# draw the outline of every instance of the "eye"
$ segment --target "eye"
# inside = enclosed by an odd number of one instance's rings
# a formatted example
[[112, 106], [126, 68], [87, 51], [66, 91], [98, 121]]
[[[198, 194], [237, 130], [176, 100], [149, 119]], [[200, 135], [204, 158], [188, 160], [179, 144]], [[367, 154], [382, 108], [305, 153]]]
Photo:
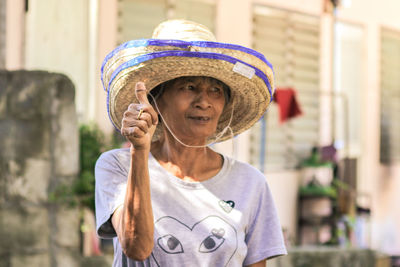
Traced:
[[194, 85], [192, 84], [186, 84], [185, 89], [186, 89], [190, 91], [194, 91], [196, 89]]
[[218, 97], [223, 95], [223, 89], [219, 87], [213, 86], [215, 87], [211, 87], [209, 90], [209, 91], [213, 96]]
[[219, 237], [214, 235], [208, 235], [210, 236], [206, 237], [200, 245], [199, 250], [199, 252], [204, 253], [208, 253], [212, 252], [216, 250], [223, 244], [225, 240], [223, 237]]
[[162, 237], [158, 238], [157, 242], [161, 249], [165, 252], [169, 254], [177, 254], [185, 252], [183, 250], [183, 248], [181, 242], [175, 237], [169, 234]]
[[217, 87], [212, 87], [211, 90], [213, 92], [220, 92], [223, 90], [221, 88]]

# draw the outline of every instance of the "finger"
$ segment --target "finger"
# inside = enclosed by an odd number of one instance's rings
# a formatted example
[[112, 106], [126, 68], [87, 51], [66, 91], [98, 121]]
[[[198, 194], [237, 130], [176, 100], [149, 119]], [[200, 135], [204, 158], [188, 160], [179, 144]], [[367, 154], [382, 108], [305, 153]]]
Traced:
[[149, 128], [152, 126], [151, 119], [150, 115], [146, 113], [143, 113], [139, 121], [135, 118], [129, 117], [130, 112], [124, 112], [128, 114], [126, 117], [125, 114], [121, 122], [122, 127], [120, 128], [126, 128], [137, 127], [141, 129], [144, 133], [147, 133]]
[[138, 127], [124, 127], [121, 129], [121, 133], [123, 136], [130, 137], [140, 138], [144, 136], [146, 134]]
[[150, 104], [147, 97], [147, 91], [144, 83], [142, 82], [137, 82], [135, 88], [135, 93], [136, 97], [140, 104]]
[[[123, 117], [124, 118], [131, 118], [135, 120], [144, 120], [147, 122], [149, 127], [158, 123], [158, 116], [153, 107], [149, 104], [141, 104], [133, 103], [128, 106], [128, 109], [124, 112]], [[139, 119], [138, 118], [138, 116], [140, 112], [141, 109], [143, 111], [142, 112]]]
[[136, 127], [140, 129], [143, 133], [147, 133], [149, 128], [148, 123], [147, 121], [143, 120], [138, 120], [140, 121], [136, 121], [134, 126], [132, 127]]
[[150, 128], [153, 124], [152, 117], [150, 113], [146, 111], [145, 111], [141, 114], [140, 119], [136, 120], [138, 123], [138, 124], [141, 123], [145, 123], [148, 128]]
[[149, 123], [149, 127], [151, 127], [153, 125], [159, 124], [158, 123], [158, 115], [156, 111], [154, 110], [153, 106], [149, 105], [143, 108], [144, 112], [142, 114], [140, 118], [143, 119], [144, 119]]
[[144, 83], [142, 82], [138, 82], [137, 84], [136, 82], [135, 93], [136, 97], [139, 102], [141, 107], [140, 108], [151, 115], [152, 123], [154, 125], [158, 124], [158, 115], [155, 111], [154, 109], [149, 102], [147, 96], [147, 91]]
[[[136, 114], [136, 119], [141, 119], [139, 120], [145, 119], [149, 124], [149, 128], [150, 126], [158, 124], [158, 115], [151, 104], [135, 104], [134, 106], [131, 104], [136, 110], [134, 114]], [[143, 110], [139, 118], [138, 116], [141, 110]]]

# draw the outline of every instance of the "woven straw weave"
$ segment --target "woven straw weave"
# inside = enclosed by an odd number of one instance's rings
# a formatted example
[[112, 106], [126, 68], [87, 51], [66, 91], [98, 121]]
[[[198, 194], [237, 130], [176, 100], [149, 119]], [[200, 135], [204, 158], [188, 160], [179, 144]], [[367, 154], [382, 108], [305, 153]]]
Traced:
[[[272, 67], [261, 54], [253, 50], [239, 46], [208, 41], [214, 36], [205, 27], [196, 23], [180, 20], [163, 22], [155, 31], [156, 37], [160, 36], [166, 40], [156, 39], [143, 40], [127, 42], [118, 47], [105, 58], [102, 68], [102, 79], [103, 85], [108, 94], [108, 110], [110, 118], [116, 128], [120, 130], [123, 114], [131, 102], [137, 102], [135, 95], [135, 84], [140, 81], [144, 82], [149, 92], [158, 85], [172, 79], [185, 76], [206, 76], [215, 78], [227, 84], [231, 90], [231, 100], [226, 106], [220, 118], [217, 128], [216, 135], [224, 129], [229, 123], [233, 109], [233, 116], [231, 126], [234, 135], [239, 134], [249, 128], [261, 118], [270, 103], [274, 88], [274, 76]], [[238, 61], [244, 63], [247, 67], [256, 70], [256, 74], [250, 78], [232, 70]], [[222, 141], [231, 138], [231, 134], [228, 130], [218, 141]], [[158, 128], [152, 140], [157, 140], [162, 132]], [[177, 38], [186, 42], [176, 41]], [[209, 141], [213, 141], [214, 135]]]

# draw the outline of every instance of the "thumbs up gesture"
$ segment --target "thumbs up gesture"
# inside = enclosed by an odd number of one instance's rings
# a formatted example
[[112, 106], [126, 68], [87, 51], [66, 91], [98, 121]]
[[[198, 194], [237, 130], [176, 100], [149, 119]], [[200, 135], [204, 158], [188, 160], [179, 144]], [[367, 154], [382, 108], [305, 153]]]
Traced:
[[158, 123], [158, 116], [151, 104], [149, 102], [147, 96], [147, 91], [144, 82], [137, 82], [135, 89], [135, 93], [137, 100], [138, 98], [139, 103], [133, 103], [129, 105], [127, 110], [124, 113], [122, 121], [121, 134], [127, 138], [136, 150], [140, 150], [145, 149], [150, 150], [151, 141]]

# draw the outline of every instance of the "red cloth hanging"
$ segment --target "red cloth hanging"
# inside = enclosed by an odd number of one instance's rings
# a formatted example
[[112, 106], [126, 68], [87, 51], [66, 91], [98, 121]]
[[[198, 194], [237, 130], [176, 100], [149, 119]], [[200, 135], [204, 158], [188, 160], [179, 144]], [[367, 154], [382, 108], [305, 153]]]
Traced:
[[294, 117], [298, 116], [302, 114], [302, 112], [299, 105], [297, 100], [296, 99], [296, 93], [294, 89], [292, 88], [277, 88], [274, 95], [274, 101], [279, 105], [280, 117], [280, 122], [282, 123]]

